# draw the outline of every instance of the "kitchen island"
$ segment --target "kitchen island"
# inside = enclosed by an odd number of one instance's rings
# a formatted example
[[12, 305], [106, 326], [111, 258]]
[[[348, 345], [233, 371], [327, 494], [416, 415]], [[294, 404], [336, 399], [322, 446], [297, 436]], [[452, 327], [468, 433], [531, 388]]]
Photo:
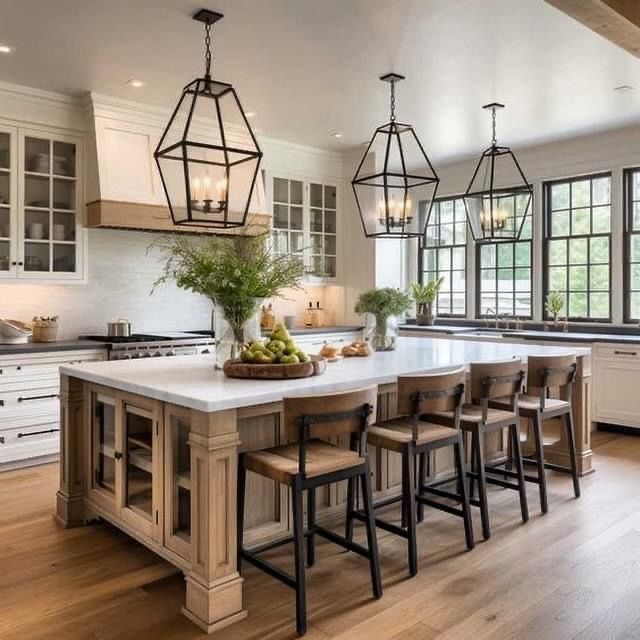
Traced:
[[[228, 379], [214, 369], [214, 356], [186, 356], [182, 358], [108, 362], [61, 368], [61, 405], [62, 411], [60, 488], [57, 495], [56, 519], [65, 526], [78, 526], [100, 516], [177, 566], [187, 577], [184, 614], [209, 633], [245, 617], [242, 601], [242, 580], [236, 566], [236, 481], [238, 452], [278, 445], [283, 442], [282, 398], [287, 395], [329, 393], [372, 384], [378, 385], [377, 419], [394, 417], [398, 375], [441, 370], [457, 365], [508, 358], [567, 353], [570, 349], [536, 345], [506, 344], [401, 337], [397, 351], [377, 353], [368, 358], [345, 359], [329, 365], [324, 375], [300, 380], [269, 381]], [[287, 490], [270, 480], [250, 475], [247, 484], [245, 542], [250, 545], [287, 536], [290, 526]], [[582, 474], [592, 471], [590, 440], [590, 349], [571, 349], [578, 357], [577, 381], [573, 393], [578, 463]], [[400, 492], [400, 465], [395, 453], [370, 450], [377, 498]], [[343, 516], [346, 488], [336, 484], [318, 495], [318, 520], [331, 521]], [[452, 467], [447, 452], [432, 459], [429, 476], [434, 480], [447, 475]], [[488, 457], [505, 456], [507, 443], [500, 432], [487, 439]], [[566, 465], [568, 457], [563, 439], [546, 449], [547, 460]]]

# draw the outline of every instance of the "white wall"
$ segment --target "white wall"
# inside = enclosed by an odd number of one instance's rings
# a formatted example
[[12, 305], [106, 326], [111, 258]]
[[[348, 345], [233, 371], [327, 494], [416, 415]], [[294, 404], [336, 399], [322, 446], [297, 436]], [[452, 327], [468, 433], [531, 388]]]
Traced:
[[60, 285], [9, 284], [0, 285], [0, 317], [29, 321], [34, 315], [60, 315], [60, 338], [71, 339], [83, 333], [106, 334], [106, 322], [122, 316], [132, 321], [134, 331], [209, 329], [211, 305], [203, 296], [180, 290], [173, 285], [162, 286], [151, 296], [152, 285], [160, 273], [161, 265], [159, 254], [146, 255], [147, 246], [158, 236], [150, 233], [91, 228], [88, 232], [89, 252], [89, 275], [87, 284]]

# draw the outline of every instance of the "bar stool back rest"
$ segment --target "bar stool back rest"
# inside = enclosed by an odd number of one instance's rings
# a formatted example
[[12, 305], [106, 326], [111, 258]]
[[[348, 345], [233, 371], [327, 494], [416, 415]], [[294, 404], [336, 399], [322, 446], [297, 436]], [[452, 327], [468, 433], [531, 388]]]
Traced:
[[[366, 441], [366, 431], [375, 414], [377, 398], [377, 386], [374, 385], [356, 390], [324, 396], [305, 396], [287, 397], [283, 399], [284, 411], [285, 433], [288, 442], [299, 442], [299, 474], [305, 475], [306, 442], [311, 439], [327, 440], [333, 436], [352, 433], [351, 449], [364, 453]], [[332, 412], [326, 412], [329, 407]], [[331, 404], [327, 405], [328, 399]]]
[[510, 360], [486, 363], [471, 363], [470, 367], [471, 381], [471, 394], [472, 402], [481, 404], [483, 413], [483, 420], [487, 417], [489, 401], [498, 398], [509, 398], [511, 411], [515, 410], [517, 397], [520, 395], [526, 374], [522, 362], [518, 357]]
[[568, 354], [559, 356], [529, 356], [527, 364], [528, 369], [527, 380], [527, 395], [539, 395], [542, 411], [545, 407], [545, 400], [549, 395], [550, 389], [560, 388], [563, 401], [571, 402], [572, 386], [575, 380], [577, 367], [576, 354]]
[[415, 416], [445, 411], [451, 411], [456, 409], [463, 395], [466, 378], [465, 368], [459, 368], [449, 372], [412, 376], [399, 376], [397, 386], [398, 392], [398, 416]]

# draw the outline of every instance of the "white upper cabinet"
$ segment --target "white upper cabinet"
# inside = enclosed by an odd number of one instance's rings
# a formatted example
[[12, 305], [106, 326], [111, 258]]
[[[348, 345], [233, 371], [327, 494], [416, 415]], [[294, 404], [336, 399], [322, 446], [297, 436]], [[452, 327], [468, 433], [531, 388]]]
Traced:
[[82, 280], [84, 275], [83, 244], [83, 207], [82, 138], [58, 134], [48, 130], [8, 127], [0, 125], [0, 277], [4, 280], [20, 280], [54, 282], [66, 282]]
[[332, 283], [338, 280], [338, 185], [325, 180], [305, 180], [273, 175], [270, 180], [272, 209], [272, 239], [274, 252], [278, 255], [290, 253], [299, 255], [304, 264], [306, 273], [305, 282], [312, 284]]

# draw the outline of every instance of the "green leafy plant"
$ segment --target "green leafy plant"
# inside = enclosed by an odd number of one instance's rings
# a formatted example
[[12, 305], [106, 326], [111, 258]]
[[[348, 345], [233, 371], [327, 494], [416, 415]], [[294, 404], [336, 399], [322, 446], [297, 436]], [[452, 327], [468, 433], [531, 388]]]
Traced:
[[432, 306], [444, 281], [443, 276], [438, 279], [422, 284], [418, 282], [412, 284], [412, 295], [417, 307], [417, 314], [418, 322], [433, 324]]
[[386, 328], [387, 320], [390, 316], [401, 315], [411, 308], [412, 302], [410, 296], [406, 293], [394, 288], [376, 288], [363, 293], [359, 296], [355, 306], [355, 312], [359, 314], [370, 313], [374, 315], [376, 319], [376, 334], [379, 336], [384, 336], [386, 332]]
[[298, 288], [304, 272], [303, 264], [299, 257], [291, 255], [273, 255], [268, 234], [264, 233], [256, 236], [240, 235], [225, 237], [209, 237], [197, 240], [181, 235], [165, 236], [151, 244], [148, 250], [159, 250], [164, 259], [164, 266], [161, 274], [154, 284], [152, 292], [159, 286], [174, 280], [178, 287], [204, 295], [221, 308], [238, 342], [242, 342], [243, 326], [256, 311], [260, 299], [280, 296], [283, 289]]
[[545, 305], [547, 312], [555, 319], [557, 319], [564, 306], [565, 301], [563, 295], [557, 291], [552, 291], [547, 294]]

